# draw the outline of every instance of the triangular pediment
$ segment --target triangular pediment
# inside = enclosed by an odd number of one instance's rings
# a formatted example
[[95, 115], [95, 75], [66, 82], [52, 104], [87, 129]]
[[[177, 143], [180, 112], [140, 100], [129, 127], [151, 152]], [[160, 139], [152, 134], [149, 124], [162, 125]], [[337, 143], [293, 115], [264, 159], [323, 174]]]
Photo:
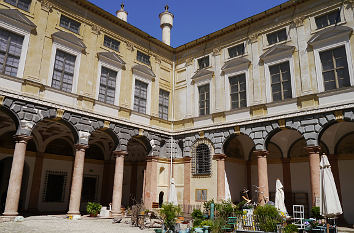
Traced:
[[135, 65], [133, 68], [132, 66], [133, 71], [135, 70], [145, 74], [152, 77], [156, 77], [156, 76], [152, 70], [148, 67], [140, 64]]
[[293, 52], [295, 48], [294, 46], [284, 45], [275, 45], [272, 47], [260, 56], [261, 61], [262, 60], [265, 60], [269, 58], [286, 54], [287, 55], [291, 55]]
[[222, 67], [221, 70], [225, 70], [238, 67], [240, 66], [247, 65], [247, 67], [250, 63], [250, 60], [249, 60], [245, 58], [235, 58], [226, 62], [225, 63]]
[[112, 52], [99, 52], [98, 55], [99, 58], [102, 59], [107, 59], [111, 61], [112, 62], [117, 63], [121, 65], [125, 65], [126, 64], [116, 53]]
[[328, 38], [335, 37], [341, 35], [345, 35], [347, 34], [348, 36], [352, 33], [353, 29], [349, 27], [345, 26], [331, 26], [333, 27], [329, 27], [318, 32], [314, 35], [312, 36], [308, 42], [308, 44], [312, 45], [316, 43], [317, 42], [328, 39]]
[[70, 33], [61, 31], [59, 31], [52, 34], [53, 41], [54, 40], [58, 39], [59, 40], [73, 45], [77, 47], [78, 47], [83, 50], [86, 49], [86, 46], [81, 39]]
[[206, 69], [202, 69], [198, 70], [192, 77], [192, 81], [194, 79], [197, 79], [205, 76], [212, 75], [213, 75], [213, 72]]
[[13, 24], [20, 26], [20, 27], [30, 31], [36, 28], [36, 25], [17, 9], [0, 9], [0, 17], [3, 21], [7, 22], [12, 25], [15, 25]]

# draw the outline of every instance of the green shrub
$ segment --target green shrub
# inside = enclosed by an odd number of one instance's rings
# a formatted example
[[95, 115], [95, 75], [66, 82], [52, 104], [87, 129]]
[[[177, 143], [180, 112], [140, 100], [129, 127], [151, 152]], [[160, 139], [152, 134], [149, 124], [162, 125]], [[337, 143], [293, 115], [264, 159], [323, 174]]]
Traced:
[[215, 219], [212, 227], [211, 228], [211, 233], [224, 233], [223, 227], [225, 226], [226, 222], [223, 218], [219, 217]]
[[97, 215], [100, 211], [102, 207], [99, 203], [93, 202], [88, 202], [86, 209], [88, 214], [95, 216], [97, 216]]
[[198, 209], [194, 209], [191, 215], [192, 215], [193, 221], [193, 227], [197, 227], [202, 225], [201, 224], [204, 218], [202, 211]]
[[323, 218], [320, 213], [320, 207], [314, 206], [313, 208], [312, 206], [311, 212], [311, 216], [316, 219], [321, 219]]
[[205, 220], [201, 222], [200, 225], [201, 227], [206, 226], [212, 227], [214, 224], [215, 223], [211, 220]]
[[210, 206], [213, 202], [215, 205], [214, 199], [212, 199], [203, 203], [203, 209], [207, 212], [211, 211], [210, 210]]
[[233, 205], [231, 201], [222, 201], [222, 203], [220, 203], [216, 204], [216, 209], [219, 217], [224, 218], [222, 219], [227, 220], [229, 216], [230, 217], [233, 216], [234, 210], [234, 209]]
[[170, 203], [168, 204], [163, 204], [160, 210], [160, 214], [164, 222], [164, 224], [166, 228], [166, 230], [171, 231], [172, 231], [173, 233], [176, 222], [176, 219], [181, 212], [181, 210], [179, 206], [176, 206]]
[[282, 222], [282, 218], [278, 211], [274, 206], [269, 205], [265, 205], [263, 206], [259, 206], [254, 210], [254, 214], [256, 222], [258, 222], [259, 227], [261, 231], [270, 232], [276, 232], [277, 230], [277, 224], [281, 223]]
[[289, 224], [285, 227], [284, 232], [285, 233], [294, 233], [299, 232], [299, 231], [296, 225], [292, 224]]

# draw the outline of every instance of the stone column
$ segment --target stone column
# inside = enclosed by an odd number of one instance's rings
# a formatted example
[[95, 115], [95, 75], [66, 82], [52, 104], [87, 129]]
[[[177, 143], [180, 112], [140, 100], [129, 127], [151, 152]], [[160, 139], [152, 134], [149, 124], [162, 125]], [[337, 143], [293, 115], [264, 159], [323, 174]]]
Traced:
[[6, 199], [5, 210], [3, 214], [5, 216], [14, 216], [18, 215], [18, 208], [21, 189], [23, 170], [25, 160], [25, 156], [27, 143], [32, 137], [24, 135], [16, 136], [15, 137], [16, 142], [11, 170]]
[[220, 202], [225, 199], [225, 161], [226, 155], [222, 154], [216, 154], [218, 155], [214, 155], [214, 158], [217, 162], [217, 201]]
[[43, 164], [44, 152], [37, 152], [35, 161], [35, 165], [34, 169], [32, 182], [30, 195], [29, 206], [29, 210], [32, 212], [38, 212], [38, 202], [40, 194], [40, 188], [41, 184], [42, 172]]
[[121, 214], [121, 206], [122, 194], [123, 180], [124, 162], [124, 158], [126, 154], [127, 156], [127, 152], [123, 151], [116, 151], [114, 152], [115, 158], [115, 162], [114, 183], [113, 189], [112, 204], [112, 216], [117, 216]]
[[183, 198], [184, 212], [186, 212], [186, 208], [188, 210], [187, 213], [189, 213], [190, 198], [190, 194], [191, 190], [190, 191], [191, 181], [191, 157], [184, 157], [184, 185]]
[[288, 206], [291, 206], [292, 200], [292, 194], [291, 175], [290, 162], [290, 158], [284, 158], [282, 159], [283, 177], [283, 182], [285, 197], [285, 201]]
[[257, 157], [258, 173], [258, 187], [259, 185], [258, 201], [260, 205], [264, 205], [268, 200], [269, 202], [269, 192], [268, 181], [267, 162], [267, 155], [270, 153], [267, 151], [254, 151], [254, 154], [255, 152]]
[[305, 147], [305, 149], [309, 155], [309, 159], [310, 177], [311, 184], [312, 200], [312, 206], [317, 206], [318, 202], [316, 205], [316, 199], [319, 200], [320, 196], [320, 149], [322, 149], [318, 146], [307, 146], [309, 147]]
[[80, 215], [80, 210], [81, 194], [82, 190], [83, 174], [85, 155], [85, 150], [89, 147], [86, 145], [81, 145], [79, 144], [75, 146], [76, 150], [72, 180], [70, 198], [68, 215]]
[[146, 176], [144, 194], [144, 204], [146, 209], [151, 209], [152, 207], [152, 203], [156, 201], [157, 191], [157, 157], [152, 156], [148, 156], [147, 158], [146, 171]]

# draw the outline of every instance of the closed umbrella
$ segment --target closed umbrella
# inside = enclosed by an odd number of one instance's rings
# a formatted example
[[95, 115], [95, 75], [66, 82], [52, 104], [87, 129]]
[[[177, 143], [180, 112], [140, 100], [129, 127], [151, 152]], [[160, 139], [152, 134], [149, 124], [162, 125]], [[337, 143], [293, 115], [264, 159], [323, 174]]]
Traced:
[[320, 168], [320, 186], [321, 184], [320, 193], [320, 211], [321, 215], [328, 218], [329, 217], [334, 217], [343, 213], [336, 186], [333, 175], [332, 173], [330, 164], [326, 155], [324, 153], [321, 157]]
[[168, 202], [174, 205], [178, 205], [177, 196], [176, 189], [175, 185], [174, 178], [171, 178], [170, 189], [169, 191]]
[[281, 182], [278, 178], [276, 181], [276, 185], [275, 202], [275, 207], [285, 215], [287, 215], [287, 210], [285, 204], [285, 197], [282, 183]]
[[225, 174], [225, 200], [228, 201], [230, 200], [231, 202], [231, 196], [229, 184], [226, 173]]

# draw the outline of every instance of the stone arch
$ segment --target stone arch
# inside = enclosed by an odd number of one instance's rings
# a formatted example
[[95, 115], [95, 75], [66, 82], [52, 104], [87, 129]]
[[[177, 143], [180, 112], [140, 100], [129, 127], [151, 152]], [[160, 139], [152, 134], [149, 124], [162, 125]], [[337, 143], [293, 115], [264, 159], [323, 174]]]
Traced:
[[113, 131], [111, 128], [96, 128], [96, 129], [90, 132], [90, 135], [88, 139], [88, 144], [89, 146], [87, 150], [88, 157], [92, 156], [90, 157], [93, 159], [106, 160], [110, 160], [112, 156], [112, 152], [116, 150], [118, 150], [117, 149], [119, 145], [119, 141], [118, 137]]
[[[349, 132], [341, 137], [336, 144], [334, 149], [335, 155], [344, 154], [354, 154], [354, 146], [353, 142], [354, 136], [354, 132]], [[342, 147], [343, 145], [344, 149], [340, 147]]]
[[[235, 157], [240, 159], [247, 160], [249, 152], [248, 149], [246, 152], [246, 148], [243, 148], [246, 146], [245, 143], [249, 144], [253, 144], [251, 146], [251, 151], [253, 147], [254, 149], [254, 141], [247, 135], [243, 133], [237, 134], [238, 133], [233, 133], [228, 136], [224, 141], [223, 146], [223, 153], [229, 157]], [[242, 141], [244, 142], [242, 144], [241, 140]], [[244, 140], [248, 140], [248, 142], [246, 141]]]
[[[299, 138], [290, 145], [287, 155], [288, 158], [301, 157], [307, 157], [308, 155], [305, 149], [306, 145], [306, 142], [304, 138]], [[328, 154], [329, 152], [327, 145], [324, 142], [320, 141], [319, 146], [321, 147], [321, 151], [324, 153]]]
[[16, 130], [17, 131], [19, 127], [20, 123], [20, 121], [19, 117], [16, 112], [11, 109], [7, 107], [6, 106], [6, 100], [8, 99], [5, 99], [3, 104], [4, 105], [0, 106], [0, 111], [3, 111], [6, 115], [10, 117], [15, 124]]
[[47, 153], [60, 155], [69, 156], [74, 156], [74, 148], [70, 141], [65, 138], [61, 137], [59, 137], [50, 141], [46, 144], [45, 151]]
[[[266, 148], [269, 153], [268, 158], [275, 158], [273, 157], [280, 158], [284, 158], [283, 153], [283, 152], [280, 147], [280, 146], [273, 142], [268, 142], [267, 146]], [[274, 153], [275, 152], [277, 153]]]

